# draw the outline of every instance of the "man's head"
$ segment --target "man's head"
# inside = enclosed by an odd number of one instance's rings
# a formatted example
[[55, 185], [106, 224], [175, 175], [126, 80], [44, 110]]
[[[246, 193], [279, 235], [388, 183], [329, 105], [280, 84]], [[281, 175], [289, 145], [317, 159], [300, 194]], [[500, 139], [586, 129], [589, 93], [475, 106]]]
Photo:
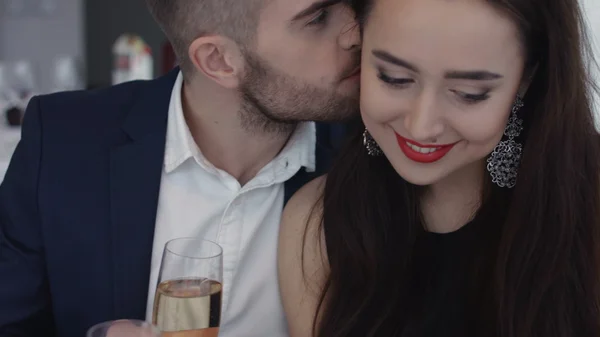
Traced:
[[146, 0], [151, 11], [172, 43], [187, 81], [198, 77], [209, 80], [219, 86], [239, 93], [242, 104], [241, 118], [247, 128], [275, 129], [306, 120], [339, 120], [356, 114], [358, 110], [357, 100], [359, 83], [357, 70], [359, 65], [359, 36], [352, 11], [338, 0]]

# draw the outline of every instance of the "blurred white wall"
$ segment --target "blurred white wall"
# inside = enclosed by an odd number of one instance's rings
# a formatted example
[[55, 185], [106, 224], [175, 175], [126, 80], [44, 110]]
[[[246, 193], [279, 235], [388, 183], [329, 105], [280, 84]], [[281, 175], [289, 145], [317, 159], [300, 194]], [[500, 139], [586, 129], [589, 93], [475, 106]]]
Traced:
[[[591, 34], [595, 54], [596, 64], [600, 66], [600, 0], [582, 0], [582, 5], [587, 18], [588, 23]], [[596, 101], [595, 110], [597, 118], [596, 120], [599, 131], [600, 129], [600, 96], [596, 95]], [[593, 71], [593, 75], [596, 83], [600, 86], [600, 69], [596, 68]]]
[[[53, 89], [54, 82], [53, 73], [55, 58], [62, 56], [71, 56], [77, 58], [79, 62], [83, 62], [84, 50], [83, 0], [0, 0], [0, 61], [7, 61], [26, 60], [32, 63], [38, 91], [44, 93]], [[20, 10], [11, 10], [11, 4], [19, 4]]]

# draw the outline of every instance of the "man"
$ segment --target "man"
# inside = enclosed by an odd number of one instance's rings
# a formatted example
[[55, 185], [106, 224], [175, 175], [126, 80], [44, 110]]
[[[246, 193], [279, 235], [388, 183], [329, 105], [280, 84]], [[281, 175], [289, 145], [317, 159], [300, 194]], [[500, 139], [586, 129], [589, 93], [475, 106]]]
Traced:
[[357, 113], [359, 35], [353, 24], [353, 14], [338, 0], [147, 0], [149, 7], [173, 45], [182, 69], [154, 81], [128, 83], [100, 91], [64, 93], [33, 98], [26, 113], [22, 136], [0, 190], [0, 336], [83, 336], [87, 328], [101, 321], [125, 318], [150, 318], [164, 242], [175, 237], [200, 237], [218, 242], [223, 249], [223, 312], [220, 336], [283, 336], [287, 334], [279, 297], [275, 262], [279, 220], [284, 202], [302, 184], [321, 172], [327, 162], [328, 130], [306, 121], [342, 120]]

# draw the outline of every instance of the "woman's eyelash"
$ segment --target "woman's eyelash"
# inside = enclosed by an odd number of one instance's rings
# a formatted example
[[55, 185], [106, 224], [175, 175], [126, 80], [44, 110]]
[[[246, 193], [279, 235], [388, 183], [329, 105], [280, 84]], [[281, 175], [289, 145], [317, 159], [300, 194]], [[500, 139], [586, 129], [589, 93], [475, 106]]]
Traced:
[[489, 98], [489, 93], [490, 91], [488, 90], [483, 93], [479, 94], [471, 94], [453, 90], [452, 92], [456, 94], [464, 101], [471, 104], [480, 102], [485, 100]]
[[377, 77], [382, 81], [393, 86], [403, 86], [414, 82], [414, 80], [409, 78], [393, 78], [388, 76], [384, 73], [380, 71], [379, 71]]

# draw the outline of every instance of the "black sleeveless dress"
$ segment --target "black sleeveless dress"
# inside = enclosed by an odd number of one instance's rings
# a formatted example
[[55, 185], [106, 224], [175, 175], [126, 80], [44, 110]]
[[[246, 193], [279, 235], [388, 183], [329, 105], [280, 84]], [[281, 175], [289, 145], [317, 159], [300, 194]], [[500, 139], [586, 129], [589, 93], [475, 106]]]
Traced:
[[481, 300], [476, 296], [479, 285], [472, 283], [478, 279], [473, 276], [473, 263], [480, 261], [480, 251], [481, 238], [478, 234], [478, 225], [476, 221], [472, 221], [456, 231], [442, 234], [426, 232], [421, 235], [416, 244], [413, 267], [413, 283], [411, 288], [410, 313], [406, 319], [399, 335], [403, 337], [443, 337], [447, 336], [468, 337], [480, 337], [475, 333], [478, 323], [473, 320], [477, 315], [476, 309]]

